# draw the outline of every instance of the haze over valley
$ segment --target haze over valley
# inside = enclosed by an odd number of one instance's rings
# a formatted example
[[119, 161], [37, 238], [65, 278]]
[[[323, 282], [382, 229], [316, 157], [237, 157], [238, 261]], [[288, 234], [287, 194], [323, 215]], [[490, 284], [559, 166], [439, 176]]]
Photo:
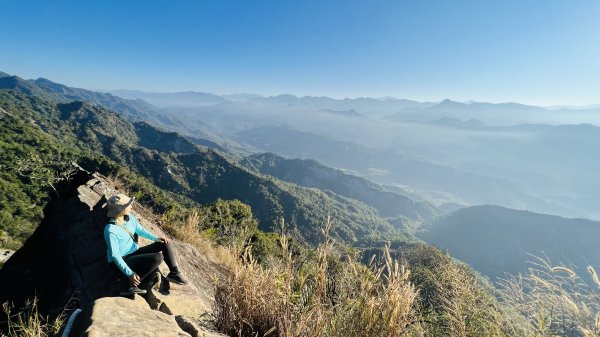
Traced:
[[114, 90], [114, 94], [129, 99], [141, 99], [155, 105], [164, 126], [197, 138], [205, 138], [234, 148], [242, 155], [254, 152], [272, 152], [292, 158], [314, 159], [328, 165], [369, 179], [379, 183], [415, 191], [441, 207], [493, 204], [519, 209], [572, 217], [600, 218], [595, 202], [600, 201], [599, 183], [594, 179], [600, 163], [593, 154], [600, 144], [600, 128], [594, 124], [600, 108], [554, 110], [518, 104], [461, 103], [448, 100], [432, 103], [390, 98], [380, 99], [366, 98], [337, 100], [325, 97], [298, 97], [290, 95], [267, 97], [252, 95], [222, 96], [192, 92], [164, 94]]

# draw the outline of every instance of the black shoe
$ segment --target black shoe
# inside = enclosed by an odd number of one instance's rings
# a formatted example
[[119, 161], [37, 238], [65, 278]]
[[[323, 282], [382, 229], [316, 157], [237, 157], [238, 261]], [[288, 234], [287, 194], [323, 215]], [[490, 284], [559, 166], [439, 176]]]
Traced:
[[180, 272], [174, 273], [175, 272], [171, 272], [164, 278], [169, 282], [181, 285], [186, 285], [187, 283], [188, 282], [184, 280]]
[[127, 290], [120, 293], [121, 296], [131, 296], [137, 294], [141, 294], [139, 295], [146, 294], [147, 291], [139, 288], [137, 287], [132, 286]]

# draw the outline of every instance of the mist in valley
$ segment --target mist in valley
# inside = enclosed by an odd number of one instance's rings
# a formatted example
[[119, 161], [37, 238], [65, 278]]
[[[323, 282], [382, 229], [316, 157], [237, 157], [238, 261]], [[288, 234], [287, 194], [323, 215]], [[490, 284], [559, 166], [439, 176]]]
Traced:
[[600, 219], [597, 203], [600, 199], [600, 183], [597, 178], [600, 167], [596, 152], [600, 145], [600, 127], [596, 126], [600, 112], [598, 108], [549, 109], [521, 104], [460, 103], [447, 100], [440, 102], [419, 102], [403, 99], [349, 99], [339, 100], [323, 97], [299, 97], [288, 95], [269, 97], [250, 95], [222, 96], [192, 92], [168, 94], [117, 91], [112, 93], [131, 99], [141, 98], [157, 106], [165, 126], [192, 136], [228, 143], [242, 156], [258, 152], [272, 152], [291, 158], [313, 159], [346, 172], [364, 177], [378, 183], [393, 186], [417, 193], [441, 208], [450, 210], [471, 205], [494, 204], [507, 207], [569, 217]]

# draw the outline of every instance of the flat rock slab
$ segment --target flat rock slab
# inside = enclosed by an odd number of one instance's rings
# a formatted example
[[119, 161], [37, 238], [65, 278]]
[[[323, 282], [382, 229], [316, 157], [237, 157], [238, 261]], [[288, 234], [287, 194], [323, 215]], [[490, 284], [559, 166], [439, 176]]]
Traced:
[[128, 336], [153, 337], [157, 336], [166, 337], [190, 337], [190, 335], [181, 329], [173, 316], [154, 310], [150, 309], [144, 300], [135, 300], [119, 297], [105, 297], [95, 301], [92, 307], [90, 320], [91, 324], [80, 337], [105, 337]]
[[[44, 314], [65, 308], [75, 306], [83, 309], [70, 336], [112, 337], [117, 336], [220, 336], [214, 333], [193, 325], [211, 312], [214, 301], [214, 280], [225, 276], [226, 271], [213, 258], [202, 253], [192, 245], [172, 240], [176, 253], [179, 269], [190, 284], [183, 286], [160, 282], [145, 300], [138, 296], [133, 300], [115, 296], [122, 290], [125, 279], [107, 260], [103, 231], [107, 221], [105, 205], [106, 198], [119, 193], [105, 177], [80, 170], [71, 180], [56, 185], [58, 192], [44, 209], [44, 218], [33, 234], [17, 252], [0, 249], [0, 261], [9, 256], [0, 271], [0, 303], [11, 302], [20, 307], [30, 298], [37, 297], [40, 313]], [[136, 204], [138, 220], [158, 236], [167, 236], [152, 220], [156, 220], [150, 211]], [[164, 262], [160, 268], [164, 276], [168, 271]], [[4, 320], [0, 309], [0, 322]], [[142, 245], [148, 242], [142, 239]], [[174, 317], [179, 315], [179, 322]], [[181, 329], [179, 323], [186, 329]]]
[[91, 324], [81, 336], [92, 337], [137, 336], [145, 336], [152, 337], [156, 336], [173, 337], [178, 337], [191, 336], [187, 333], [180, 329], [174, 317], [158, 311], [150, 309], [143, 299], [132, 300], [121, 297], [105, 297], [95, 301], [92, 307], [91, 318]]
[[204, 315], [210, 312], [212, 308], [206, 303], [204, 301], [202, 297], [196, 295], [197, 291], [193, 290], [188, 291], [176, 290], [177, 291], [172, 291], [167, 295], [163, 294], [159, 292], [153, 291], [153, 295], [158, 299], [159, 303], [157, 309], [171, 315], [183, 315], [195, 319], [199, 319]]

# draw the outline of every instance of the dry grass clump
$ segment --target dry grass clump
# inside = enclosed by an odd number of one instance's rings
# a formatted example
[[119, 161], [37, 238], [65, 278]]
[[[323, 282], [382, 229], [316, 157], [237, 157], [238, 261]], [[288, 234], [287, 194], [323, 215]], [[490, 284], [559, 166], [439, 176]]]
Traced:
[[257, 334], [261, 336], [270, 334], [277, 327], [281, 314], [280, 309], [285, 307], [286, 302], [283, 281], [275, 270], [263, 268], [255, 262], [247, 251], [244, 255], [244, 262], [234, 268], [231, 278], [218, 286], [215, 296], [216, 308], [215, 314], [217, 328], [233, 336], [253, 336]]
[[233, 270], [236, 266], [239, 254], [236, 254], [237, 247], [228, 247], [216, 244], [214, 241], [202, 235], [200, 229], [201, 217], [196, 210], [192, 210], [186, 217], [179, 219], [167, 221], [163, 221], [159, 220], [162, 228], [179, 240], [190, 244], [197, 248], [199, 252], [206, 256], [210, 261], [214, 261], [220, 265], [225, 267], [229, 270]]
[[415, 302], [418, 290], [408, 281], [409, 271], [405, 266], [392, 259], [387, 248], [381, 265], [368, 267], [350, 258], [343, 259], [335, 254], [335, 246], [329, 236], [332, 221], [328, 220], [323, 231], [325, 242], [318, 247], [313, 257], [301, 263], [294, 258], [289, 250], [289, 241], [283, 230], [280, 239], [283, 260], [280, 264], [266, 268], [255, 262], [248, 248], [244, 253], [243, 258], [236, 266], [231, 276], [218, 285], [216, 291], [214, 316], [217, 327], [229, 336], [330, 337], [367, 336], [406, 336], [416, 320]]
[[41, 316], [38, 311], [37, 301], [35, 299], [25, 304], [19, 313], [13, 313], [12, 308], [8, 303], [4, 303], [2, 306], [3, 311], [8, 320], [2, 328], [6, 328], [5, 332], [0, 331], [0, 337], [46, 337], [57, 336], [66, 319], [64, 312], [53, 319]]
[[589, 265], [587, 269], [590, 274], [591, 282], [577, 275], [572, 269], [561, 266], [553, 267], [547, 258], [538, 258], [526, 274], [522, 275], [511, 276], [501, 282], [500, 296], [505, 306], [508, 315], [519, 318], [523, 323], [523, 335], [544, 337], [549, 336], [572, 336], [595, 337], [600, 336], [600, 298], [595, 290], [600, 286], [595, 269]]

